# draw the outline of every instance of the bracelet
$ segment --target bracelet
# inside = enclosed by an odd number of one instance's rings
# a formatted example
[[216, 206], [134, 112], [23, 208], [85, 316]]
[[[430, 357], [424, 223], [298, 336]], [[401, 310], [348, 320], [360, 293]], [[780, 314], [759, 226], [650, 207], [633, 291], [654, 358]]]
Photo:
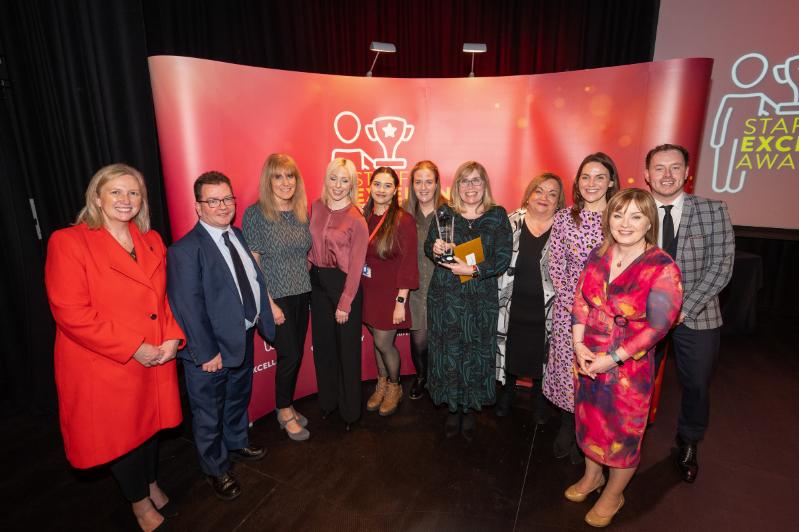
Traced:
[[474, 278], [478, 277], [480, 273], [479, 269], [477, 265], [472, 265], [472, 277]]
[[607, 353], [611, 358], [617, 365], [618, 366], [623, 366], [624, 362], [614, 350]]

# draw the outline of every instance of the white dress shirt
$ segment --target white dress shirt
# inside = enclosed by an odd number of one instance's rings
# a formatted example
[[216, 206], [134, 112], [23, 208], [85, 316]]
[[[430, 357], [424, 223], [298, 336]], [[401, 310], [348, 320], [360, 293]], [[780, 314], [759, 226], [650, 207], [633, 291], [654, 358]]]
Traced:
[[[672, 203], [671, 215], [673, 220], [674, 232], [675, 237], [678, 233], [683, 209], [685, 194], [683, 191]], [[663, 221], [665, 214], [665, 209], [660, 208], [665, 204], [656, 199], [655, 199], [658, 215], [659, 222], [658, 243], [659, 247], [662, 247], [662, 241]]]
[[[231, 243], [238, 252], [242, 262], [248, 279], [250, 283], [255, 301], [257, 313], [255, 320], [260, 313], [260, 286], [258, 282], [255, 267], [250, 256], [238, 238], [235, 232], [231, 230], [230, 225], [226, 228], [218, 228], [210, 225], [200, 220], [201, 225], [205, 228], [219, 249], [230, 271], [235, 284], [236, 284], [241, 300], [241, 291], [235, 271], [230, 251], [225, 243], [223, 236], [224, 232], [228, 231]], [[255, 324], [245, 319], [246, 328], [249, 329]]]

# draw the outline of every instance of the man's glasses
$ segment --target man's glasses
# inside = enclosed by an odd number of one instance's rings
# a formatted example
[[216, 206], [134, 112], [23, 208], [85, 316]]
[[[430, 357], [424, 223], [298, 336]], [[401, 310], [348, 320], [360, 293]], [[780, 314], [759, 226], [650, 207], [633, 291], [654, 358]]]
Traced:
[[219, 207], [222, 202], [224, 205], [229, 206], [234, 205], [236, 198], [233, 196], [229, 196], [222, 199], [214, 198], [210, 198], [207, 200], [197, 200], [198, 203], [205, 203], [211, 208], [215, 208]]

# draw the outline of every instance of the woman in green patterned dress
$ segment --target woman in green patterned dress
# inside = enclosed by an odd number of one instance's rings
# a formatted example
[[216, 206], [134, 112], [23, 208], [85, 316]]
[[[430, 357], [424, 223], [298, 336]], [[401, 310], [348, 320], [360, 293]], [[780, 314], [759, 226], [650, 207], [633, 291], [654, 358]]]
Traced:
[[[476, 423], [472, 412], [495, 402], [495, 362], [498, 311], [497, 279], [508, 267], [512, 252], [512, 232], [505, 209], [494, 204], [487, 172], [480, 163], [471, 160], [461, 165], [456, 172], [452, 188], [450, 205], [439, 208], [436, 212], [438, 223], [432, 223], [425, 244], [425, 255], [436, 261], [453, 245], [440, 238], [438, 227], [453, 224], [454, 230], [453, 243], [458, 245], [480, 237], [485, 260], [475, 265], [457, 259], [452, 263], [440, 263], [433, 274], [428, 293], [429, 368], [427, 387], [434, 404], [448, 404], [449, 414], [445, 426], [446, 437], [452, 437], [461, 432], [469, 442], [475, 437]], [[461, 275], [473, 277], [466, 282], [461, 282]]]

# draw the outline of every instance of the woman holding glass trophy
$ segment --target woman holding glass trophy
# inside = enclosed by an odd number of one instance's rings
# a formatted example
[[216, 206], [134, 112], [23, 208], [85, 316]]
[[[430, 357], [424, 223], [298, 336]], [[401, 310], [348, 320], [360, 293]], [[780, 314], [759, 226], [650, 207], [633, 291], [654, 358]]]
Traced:
[[447, 403], [449, 413], [445, 425], [445, 436], [452, 437], [460, 432], [470, 442], [476, 434], [476, 422], [472, 412], [495, 402], [495, 361], [498, 306], [497, 279], [508, 267], [512, 251], [512, 232], [505, 209], [494, 204], [487, 172], [479, 162], [469, 161], [460, 166], [455, 173], [450, 204], [437, 209], [425, 243], [425, 254], [437, 263], [428, 292], [428, 329], [429, 363], [427, 387], [434, 404]]

